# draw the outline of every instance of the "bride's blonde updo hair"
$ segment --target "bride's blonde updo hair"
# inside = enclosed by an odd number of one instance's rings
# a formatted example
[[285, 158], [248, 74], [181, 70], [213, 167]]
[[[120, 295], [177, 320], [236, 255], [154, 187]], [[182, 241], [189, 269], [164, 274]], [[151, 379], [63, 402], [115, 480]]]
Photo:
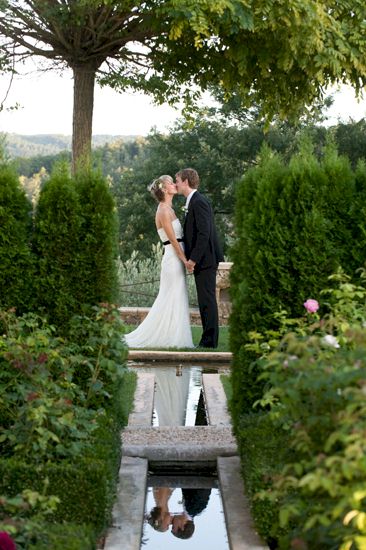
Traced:
[[148, 187], [148, 189], [151, 193], [154, 198], [159, 202], [163, 202], [165, 197], [164, 191], [165, 183], [169, 182], [173, 183], [173, 178], [169, 175], [163, 175], [153, 181]]

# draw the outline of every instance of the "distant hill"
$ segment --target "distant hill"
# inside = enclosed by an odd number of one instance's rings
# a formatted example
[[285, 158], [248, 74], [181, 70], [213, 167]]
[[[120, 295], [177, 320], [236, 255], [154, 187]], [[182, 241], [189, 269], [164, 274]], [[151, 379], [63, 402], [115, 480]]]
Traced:
[[[28, 158], [36, 156], [42, 156], [58, 154], [63, 151], [71, 151], [71, 136], [56, 134], [23, 135], [10, 133], [3, 133], [5, 151], [11, 158], [15, 158], [19, 157]], [[134, 141], [138, 136], [129, 135], [125, 136], [119, 135], [94, 135], [92, 141], [92, 147], [104, 146], [104, 144], [119, 141]]]

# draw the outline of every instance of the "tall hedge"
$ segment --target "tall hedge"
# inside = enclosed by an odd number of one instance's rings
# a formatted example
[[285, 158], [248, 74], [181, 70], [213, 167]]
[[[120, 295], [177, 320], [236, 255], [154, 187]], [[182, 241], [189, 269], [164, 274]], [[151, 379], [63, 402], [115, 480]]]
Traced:
[[350, 251], [352, 254], [352, 263], [358, 267], [366, 266], [365, 261], [366, 263], [366, 165], [365, 161], [360, 161], [358, 164], [355, 172], [356, 184], [355, 198], [350, 216], [350, 220], [352, 221], [352, 239], [350, 247]]
[[253, 402], [262, 395], [262, 385], [251, 354], [244, 349], [250, 331], [262, 331], [272, 326], [274, 313], [282, 308], [287, 310], [290, 316], [300, 316], [304, 313], [303, 302], [309, 297], [318, 298], [320, 292], [328, 283], [327, 278], [340, 265], [351, 272], [357, 267], [352, 254], [353, 223], [350, 216], [355, 199], [355, 178], [348, 161], [338, 155], [332, 146], [328, 146], [321, 162], [317, 160], [309, 144], [305, 143], [299, 153], [286, 165], [280, 157], [267, 149], [262, 150], [261, 160], [258, 166], [248, 171], [237, 189], [236, 206], [236, 241], [232, 253], [234, 263], [231, 275], [231, 293], [233, 310], [230, 321], [230, 336], [233, 355], [233, 411], [235, 415], [252, 409]]
[[[116, 204], [106, 180], [103, 176], [96, 172], [86, 173], [77, 175], [76, 188], [82, 213], [82, 246], [79, 257], [79, 271], [82, 275], [84, 280], [81, 285], [80, 301], [93, 305], [99, 302], [115, 302], [118, 295], [118, 278], [117, 273], [118, 239], [119, 230]], [[86, 286], [84, 281], [89, 282]]]
[[93, 306], [100, 302], [110, 302], [115, 300], [117, 291], [117, 267], [116, 262], [118, 231], [115, 204], [106, 182], [101, 176], [90, 172], [71, 178], [67, 166], [59, 166], [41, 191], [35, 218], [35, 245], [39, 260], [39, 281], [38, 304], [48, 316], [50, 321], [60, 328], [66, 327], [70, 318], [81, 310], [82, 306]]
[[20, 185], [17, 175], [6, 164], [0, 164], [0, 297], [0, 309], [5, 309], [15, 307], [19, 313], [32, 309], [34, 271], [34, 258], [31, 251], [30, 245], [32, 226], [32, 207]]
[[81, 243], [82, 213], [74, 182], [68, 174], [67, 166], [58, 167], [41, 191], [35, 217], [35, 249], [39, 259], [38, 286], [38, 306], [44, 310], [51, 322], [57, 326], [61, 326], [66, 323], [73, 314], [79, 310], [79, 304], [76, 289], [80, 284], [79, 279], [81, 275], [79, 267], [79, 259]]

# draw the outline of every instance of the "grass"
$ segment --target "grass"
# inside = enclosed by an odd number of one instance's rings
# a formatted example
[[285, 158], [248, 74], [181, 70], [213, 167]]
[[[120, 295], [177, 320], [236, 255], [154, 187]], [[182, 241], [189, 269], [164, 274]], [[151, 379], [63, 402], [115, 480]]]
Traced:
[[[220, 326], [218, 347], [214, 350], [206, 348], [199, 348], [195, 351], [209, 352], [213, 351], [218, 352], [229, 352], [229, 331], [228, 326]], [[201, 326], [191, 326], [192, 332], [192, 336], [194, 345], [198, 345], [202, 332]], [[153, 348], [157, 350], [161, 349], [176, 351], [192, 351], [192, 348]], [[137, 326], [126, 325], [126, 332], [131, 332]], [[145, 349], [151, 349], [150, 347]]]
[[220, 379], [224, 389], [226, 397], [228, 403], [230, 403], [232, 396], [232, 386], [230, 378], [230, 376], [225, 374], [220, 376]]

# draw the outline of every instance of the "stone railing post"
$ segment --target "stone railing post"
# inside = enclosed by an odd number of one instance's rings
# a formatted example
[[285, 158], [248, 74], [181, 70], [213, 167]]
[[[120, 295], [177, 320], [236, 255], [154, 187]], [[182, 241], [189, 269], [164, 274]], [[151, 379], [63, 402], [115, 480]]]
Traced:
[[232, 262], [220, 262], [218, 267], [216, 281], [216, 298], [218, 306], [219, 318], [219, 325], [227, 325], [229, 316], [231, 311], [231, 303], [229, 293], [230, 281], [229, 277], [231, 268], [233, 264]]

